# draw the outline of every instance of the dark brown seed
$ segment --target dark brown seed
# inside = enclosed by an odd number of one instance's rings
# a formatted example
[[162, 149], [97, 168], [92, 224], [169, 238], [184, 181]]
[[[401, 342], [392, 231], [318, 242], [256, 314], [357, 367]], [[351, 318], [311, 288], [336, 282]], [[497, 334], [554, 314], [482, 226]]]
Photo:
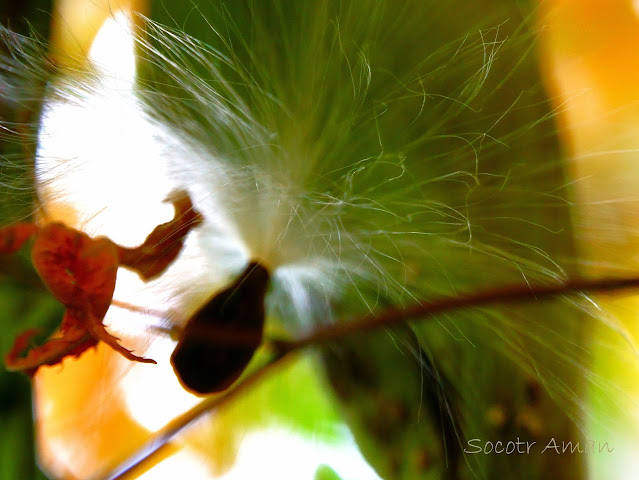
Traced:
[[243, 372], [262, 340], [265, 312], [264, 301], [270, 277], [269, 273], [260, 263], [252, 262], [238, 278], [229, 287], [213, 296], [187, 323], [182, 335], [171, 357], [171, 362], [177, 376], [184, 387], [196, 394], [208, 394], [222, 391], [229, 387]]

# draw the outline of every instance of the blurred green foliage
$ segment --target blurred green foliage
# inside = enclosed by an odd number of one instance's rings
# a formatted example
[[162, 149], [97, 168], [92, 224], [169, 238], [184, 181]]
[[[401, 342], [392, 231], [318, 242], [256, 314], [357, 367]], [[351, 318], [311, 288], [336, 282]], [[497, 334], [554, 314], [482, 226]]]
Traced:
[[323, 465], [318, 468], [314, 480], [342, 480], [340, 476], [332, 469], [328, 465]]

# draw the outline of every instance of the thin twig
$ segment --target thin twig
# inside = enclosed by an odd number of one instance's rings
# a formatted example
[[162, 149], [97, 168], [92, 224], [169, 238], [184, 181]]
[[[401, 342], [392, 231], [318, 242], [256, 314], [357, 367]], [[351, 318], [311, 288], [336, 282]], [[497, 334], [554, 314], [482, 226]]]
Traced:
[[123, 478], [145, 463], [162, 454], [169, 446], [169, 442], [194, 422], [207, 413], [228, 403], [247, 390], [258, 383], [272, 371], [283, 364], [285, 359], [289, 358], [292, 351], [282, 355], [276, 354], [262, 367], [249, 374], [234, 387], [221, 394], [207, 398], [183, 414], [175, 418], [161, 429], [154, 433], [152, 439], [132, 454], [123, 462], [111, 470], [95, 475], [92, 480], [114, 480]]
[[630, 289], [639, 288], [639, 278], [628, 278], [625, 279], [575, 280], [556, 285], [539, 286], [521, 285], [511, 285], [455, 297], [450, 297], [432, 301], [427, 301], [404, 308], [389, 308], [378, 314], [371, 314], [348, 321], [323, 326], [313, 330], [307, 335], [293, 341], [276, 341], [277, 347], [285, 351], [291, 349], [295, 350], [312, 345], [317, 345], [331, 341], [382, 328], [391, 328], [405, 323], [410, 320], [425, 319], [433, 315], [463, 308], [484, 306], [488, 304], [499, 303], [513, 303], [528, 300], [545, 300], [552, 297], [582, 292], [599, 293], [607, 293]]
[[[133, 454], [122, 464], [111, 471], [96, 476], [93, 480], [116, 480], [152, 459], [162, 452], [173, 438], [202, 416], [227, 403], [259, 382], [286, 358], [292, 353], [313, 346], [376, 330], [395, 327], [410, 321], [431, 319], [433, 315], [463, 308], [479, 307], [495, 303], [511, 303], [532, 300], [546, 300], [553, 297], [583, 292], [598, 293], [615, 293], [628, 289], [639, 288], [639, 277], [626, 279], [574, 280], [560, 284], [540, 286], [520, 285], [511, 285], [469, 294], [464, 296], [449, 297], [433, 301], [426, 301], [404, 308], [391, 308], [377, 314], [371, 314], [348, 321], [319, 327], [296, 340], [291, 341], [281, 340], [271, 341], [276, 353], [272, 359], [224, 394], [206, 399], [187, 412], [172, 421], [154, 435], [153, 439]], [[243, 338], [238, 338], [238, 344], [242, 343]], [[229, 344], [234, 340], [227, 337]]]

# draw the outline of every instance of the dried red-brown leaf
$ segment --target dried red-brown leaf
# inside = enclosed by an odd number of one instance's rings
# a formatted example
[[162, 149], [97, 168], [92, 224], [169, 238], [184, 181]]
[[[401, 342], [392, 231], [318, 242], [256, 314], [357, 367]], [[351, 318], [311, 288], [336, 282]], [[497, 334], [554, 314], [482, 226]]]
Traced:
[[115, 287], [116, 278], [119, 261], [117, 246], [105, 237], [94, 239], [81, 232], [57, 223], [45, 225], [37, 234], [32, 249], [32, 263], [46, 286], [65, 307], [85, 311], [102, 319], [109, 307]]
[[102, 340], [129, 360], [147, 363], [155, 363], [155, 361], [135, 355], [118, 343], [119, 339], [108, 333], [103, 324], [103, 320], [111, 303], [116, 281], [118, 266], [123, 265], [138, 271], [145, 280], [160, 274], [170, 265], [180, 252], [187, 234], [203, 221], [200, 214], [195, 211], [188, 195], [184, 192], [179, 192], [166, 199], [173, 202], [176, 211], [174, 219], [155, 228], [140, 247], [129, 249], [117, 245], [106, 237], [91, 238], [84, 233], [55, 222], [40, 228], [32, 224], [21, 223], [0, 230], [0, 253], [14, 253], [31, 237], [35, 237], [32, 249], [32, 258], [34, 266], [44, 283], [52, 293], [66, 308], [60, 329], [60, 336], [49, 340], [43, 345], [30, 349], [30, 344], [36, 332], [30, 329], [17, 338], [5, 360], [8, 370], [20, 370], [31, 375], [42, 365], [55, 365], [68, 356], [78, 356]]
[[176, 212], [173, 220], [156, 227], [141, 246], [131, 249], [119, 247], [121, 265], [130, 267], [138, 272], [144, 280], [149, 280], [161, 274], [174, 260], [182, 249], [186, 237], [190, 230], [200, 225], [203, 220], [201, 215], [194, 209], [190, 198], [186, 192], [180, 191], [171, 195], [165, 200], [173, 203]]
[[5, 254], [12, 254], [17, 252], [24, 244], [28, 240], [38, 232], [38, 227], [31, 223], [21, 222], [6, 227], [0, 228], [0, 253]]
[[[52, 338], [40, 346], [30, 348], [32, 339], [40, 332], [35, 329], [29, 329], [18, 336], [9, 352], [4, 359], [8, 370], [22, 371], [30, 376], [34, 374], [40, 366], [49, 365], [56, 365], [69, 356], [78, 356], [86, 350], [96, 345], [99, 342], [83, 329], [77, 329], [67, 330], [62, 337]], [[26, 356], [22, 355], [27, 352]]]

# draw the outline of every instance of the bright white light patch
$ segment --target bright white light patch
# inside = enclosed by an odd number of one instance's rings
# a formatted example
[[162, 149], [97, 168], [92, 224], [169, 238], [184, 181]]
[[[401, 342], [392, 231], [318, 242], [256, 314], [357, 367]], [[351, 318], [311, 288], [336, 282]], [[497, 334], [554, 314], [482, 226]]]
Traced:
[[[170, 178], [163, 156], [163, 146], [156, 138], [156, 127], [144, 113], [133, 91], [135, 76], [134, 38], [129, 19], [125, 13], [120, 12], [105, 22], [90, 51], [90, 58], [96, 70], [79, 85], [75, 79], [65, 80], [49, 88], [53, 94], [43, 107], [37, 162], [37, 175], [42, 197], [50, 202], [72, 206], [77, 212], [77, 226], [92, 235], [106, 235], [118, 243], [131, 246], [140, 244], [154, 227], [172, 218], [173, 207], [161, 201], [176, 187]], [[55, 212], [50, 219], [70, 223], [67, 218], [57, 219]]]
[[[594, 441], [594, 446], [592, 446], [594, 453], [587, 455], [588, 469], [591, 478], [612, 478], [620, 480], [634, 480], [638, 477], [636, 473], [639, 469], [639, 460], [636, 455], [636, 451], [639, 446], [635, 435], [630, 435], [616, 432], [614, 433], [610, 432], [604, 437], [596, 438], [586, 440], [586, 442]], [[583, 449], [591, 446], [583, 442]]]
[[142, 480], [163, 480], [169, 478], [187, 478], [195, 480], [216, 478], [222, 480], [275, 479], [282, 480], [313, 480], [318, 468], [323, 465], [329, 466], [344, 480], [381, 480], [374, 470], [366, 463], [349, 432], [345, 430], [342, 441], [334, 445], [327, 445], [295, 433], [277, 429], [267, 429], [262, 431], [246, 434], [240, 446], [236, 462], [231, 470], [220, 476], [216, 476], [205, 468], [206, 460], [199, 457], [187, 448], [157, 465], [138, 478]]
[[132, 24], [128, 13], [121, 10], [105, 21], [95, 38], [88, 55], [94, 67], [102, 73], [103, 81], [111, 83], [111, 87], [118, 89], [122, 88], [130, 90], [131, 86], [136, 79], [136, 66], [134, 50], [134, 40]]
[[219, 478], [226, 480], [240, 480], [266, 478], [276, 478], [280, 480], [314, 480], [316, 470], [322, 465], [328, 465], [344, 480], [381, 480], [372, 468], [366, 463], [349, 432], [345, 430], [342, 440], [334, 446], [314, 441], [310, 438], [294, 433], [276, 429], [270, 429], [262, 431], [250, 433], [245, 436], [240, 447], [235, 465], [229, 472]]

